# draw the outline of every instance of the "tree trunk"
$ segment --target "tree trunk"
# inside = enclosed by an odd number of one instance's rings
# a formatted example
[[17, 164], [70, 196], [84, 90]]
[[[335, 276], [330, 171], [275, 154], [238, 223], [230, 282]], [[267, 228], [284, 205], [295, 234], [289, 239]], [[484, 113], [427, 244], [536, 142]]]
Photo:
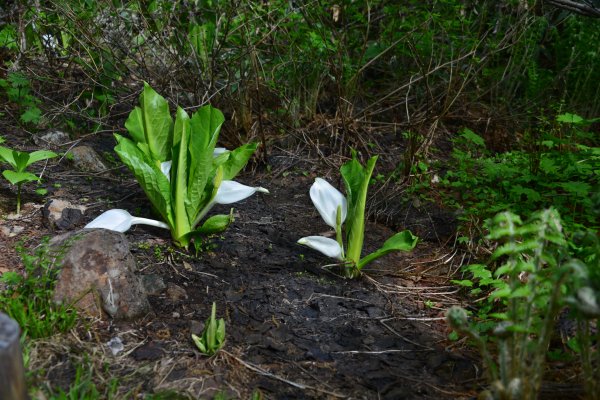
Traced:
[[6, 315], [0, 312], [0, 399], [5, 400], [27, 400], [27, 394], [25, 381], [23, 361], [19, 343], [20, 331], [18, 324]]

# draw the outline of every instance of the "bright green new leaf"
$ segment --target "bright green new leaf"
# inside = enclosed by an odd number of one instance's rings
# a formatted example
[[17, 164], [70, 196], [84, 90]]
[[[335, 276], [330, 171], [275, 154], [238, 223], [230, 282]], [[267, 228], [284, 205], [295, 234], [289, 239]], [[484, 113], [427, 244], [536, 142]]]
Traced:
[[139, 143], [141, 149], [155, 160], [166, 161], [171, 158], [172, 129], [173, 123], [170, 114], [168, 102], [156, 92], [146, 83], [144, 83], [144, 88], [140, 98], [141, 107], [136, 107], [127, 120], [125, 125], [135, 142]]
[[35, 175], [28, 172], [18, 172], [10, 170], [3, 171], [3, 175], [10, 183], [14, 185], [21, 184], [27, 182], [37, 181], [40, 179]]
[[409, 231], [405, 230], [394, 235], [387, 240], [381, 248], [361, 259], [358, 264], [358, 268], [361, 269], [369, 263], [393, 251], [410, 251], [415, 247], [419, 239]]
[[216, 303], [213, 302], [211, 315], [207, 320], [201, 337], [194, 334], [191, 335], [194, 342], [198, 349], [204, 354], [211, 356], [215, 354], [224, 344], [226, 332], [225, 331], [225, 323], [224, 319], [216, 320]]

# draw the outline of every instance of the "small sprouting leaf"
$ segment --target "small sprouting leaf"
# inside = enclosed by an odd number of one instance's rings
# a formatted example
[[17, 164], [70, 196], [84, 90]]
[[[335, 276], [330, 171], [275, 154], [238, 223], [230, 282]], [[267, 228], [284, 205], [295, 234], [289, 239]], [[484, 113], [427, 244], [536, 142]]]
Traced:
[[460, 286], [467, 287], [471, 287], [473, 286], [473, 282], [470, 280], [451, 280], [451, 282]]
[[196, 346], [202, 353], [210, 356], [214, 354], [223, 346], [225, 339], [225, 323], [224, 319], [216, 320], [216, 303], [213, 302], [211, 313], [211, 316], [207, 319], [203, 333], [200, 337], [192, 333], [192, 338]]
[[474, 144], [478, 146], [485, 146], [485, 142], [483, 138], [467, 128], [466, 128], [462, 130], [461, 136]]
[[22, 122], [27, 123], [38, 124], [40, 121], [42, 115], [42, 111], [37, 107], [29, 107], [22, 115], [21, 113], [20, 119]]
[[586, 121], [580, 116], [575, 114], [568, 113], [564, 113], [557, 116], [556, 120], [559, 122], [577, 124], [581, 124]]

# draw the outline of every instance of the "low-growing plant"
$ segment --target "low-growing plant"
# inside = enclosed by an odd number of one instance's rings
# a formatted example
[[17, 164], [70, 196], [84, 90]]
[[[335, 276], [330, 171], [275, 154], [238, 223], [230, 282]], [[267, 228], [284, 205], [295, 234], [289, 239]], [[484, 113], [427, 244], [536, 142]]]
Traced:
[[10, 72], [6, 79], [0, 79], [0, 88], [4, 89], [9, 101], [15, 103], [21, 110], [20, 120], [25, 123], [39, 124], [42, 113], [38, 105], [41, 101], [31, 93], [31, 84], [29, 78], [21, 72]]
[[484, 221], [496, 213], [510, 209], [519, 214], [530, 214], [539, 209], [552, 206], [559, 211], [566, 229], [571, 232], [584, 228], [599, 228], [598, 220], [592, 213], [591, 195], [600, 188], [600, 143], [595, 135], [583, 129], [595, 120], [586, 120], [573, 114], [561, 114], [556, 117], [556, 127], [540, 134], [531, 149], [492, 154], [486, 149], [484, 139], [469, 129], [464, 129], [455, 140], [450, 168], [440, 182], [446, 189], [446, 203], [461, 209], [463, 225], [475, 221]]
[[215, 148], [221, 126], [224, 121], [223, 114], [217, 109], [210, 106], [201, 107], [190, 117], [182, 108], [178, 107], [175, 121], [171, 118], [168, 102], [145, 83], [139, 106], [132, 111], [125, 125], [131, 135], [131, 139], [115, 134], [118, 143], [114, 150], [133, 173], [155, 209], [169, 227], [176, 245], [187, 248], [196, 236], [220, 232], [226, 229], [231, 220], [230, 215], [216, 215], [209, 218], [200, 226], [201, 221], [215, 204], [229, 204], [242, 200], [256, 192], [269, 192], [263, 188], [246, 186], [231, 180], [245, 165], [258, 146], [253, 142], [231, 151]]
[[[567, 302], [572, 309], [577, 322], [576, 347], [581, 359], [582, 369], [587, 398], [594, 400], [600, 399], [600, 352], [597, 346], [600, 342], [600, 289], [600, 240], [596, 232], [586, 231], [575, 234], [573, 240], [577, 259], [573, 261], [574, 268], [576, 272], [572, 284]], [[600, 217], [600, 195], [595, 200], [596, 205], [595, 214]]]
[[[493, 218], [488, 239], [499, 243], [492, 256], [492, 262], [499, 262], [499, 266], [489, 276], [486, 272], [479, 277], [493, 284], [495, 289], [488, 298], [488, 302], [495, 302], [501, 309], [488, 315], [492, 320], [485, 321], [485, 328], [491, 327], [490, 338], [482, 334], [483, 328], [469, 322], [466, 311], [460, 307], [452, 307], [447, 314], [448, 322], [453, 329], [470, 337], [478, 347], [483, 357], [490, 386], [481, 396], [485, 399], [535, 399], [541, 382], [544, 364], [556, 317], [561, 310], [567, 282], [573, 270], [573, 264], [567, 261], [566, 240], [563, 233], [560, 217], [556, 210], [548, 209], [534, 214], [528, 222], [523, 223], [518, 215], [508, 212], [500, 213]], [[488, 345], [488, 338], [495, 339], [499, 352], [497, 362], [493, 360]]]
[[0, 275], [0, 280], [7, 285], [7, 290], [0, 292], [0, 308], [18, 323], [23, 333], [31, 339], [47, 337], [59, 332], [66, 332], [75, 325], [77, 318], [76, 310], [68, 304], [57, 304], [52, 299], [57, 270], [56, 265], [62, 254], [62, 250], [52, 249], [45, 242], [36, 248], [33, 254], [29, 254], [22, 246], [17, 247], [17, 251], [21, 256], [24, 267], [24, 276], [11, 270]]
[[[340, 170], [342, 176], [345, 183], [347, 198], [324, 179], [316, 178], [310, 190], [310, 197], [325, 223], [335, 230], [336, 239], [320, 236], [311, 236], [302, 238], [297, 242], [319, 251], [327, 256], [342, 261], [345, 275], [350, 278], [359, 276], [362, 268], [372, 261], [393, 251], [410, 251], [415, 247], [418, 240], [410, 231], [406, 230], [398, 233], [389, 238], [380, 249], [364, 257], [361, 257], [364, 239], [366, 202], [368, 188], [377, 159], [377, 155], [368, 160], [366, 167], [359, 162], [353, 150], [352, 160], [343, 165]], [[345, 233], [346, 247], [344, 245], [344, 233], [341, 226], [347, 221]]]
[[202, 335], [198, 336], [194, 334], [191, 335], [192, 339], [199, 350], [204, 354], [210, 356], [214, 355], [217, 351], [223, 347], [225, 340], [225, 322], [222, 318], [218, 320], [216, 318], [216, 303], [213, 302], [212, 306], [211, 315], [206, 321]]
[[28, 182], [37, 181], [39, 182], [41, 178], [25, 170], [31, 165], [36, 162], [45, 160], [56, 157], [57, 154], [48, 150], [40, 150], [29, 153], [19, 151], [0, 146], [0, 159], [11, 165], [14, 170], [4, 170], [2, 174], [10, 183], [17, 186], [17, 214], [20, 214], [21, 198], [21, 188], [24, 183]]

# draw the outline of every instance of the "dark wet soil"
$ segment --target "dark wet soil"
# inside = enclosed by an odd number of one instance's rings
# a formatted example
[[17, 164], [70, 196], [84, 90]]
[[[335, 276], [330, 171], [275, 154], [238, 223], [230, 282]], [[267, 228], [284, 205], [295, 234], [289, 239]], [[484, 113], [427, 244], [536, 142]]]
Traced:
[[[358, 280], [343, 279], [333, 268], [323, 267], [331, 262], [312, 250], [295, 244], [300, 237], [328, 232], [308, 197], [308, 189], [316, 176], [326, 176], [338, 187], [337, 174], [311, 158], [276, 150], [271, 153], [272, 168], [251, 166], [238, 180], [243, 183], [265, 186], [272, 193], [254, 196], [235, 205], [235, 221], [224, 234], [208, 239], [199, 255], [172, 247], [168, 231], [138, 226], [127, 233], [139, 270], [151, 293], [152, 313], [137, 321], [89, 321], [78, 332], [78, 350], [101, 349], [117, 376], [139, 394], [168, 389], [187, 394], [192, 398], [211, 398], [220, 391], [233, 398], [248, 398], [259, 391], [268, 399], [415, 399], [474, 398], [482, 384], [480, 363], [465, 346], [447, 341], [448, 330], [443, 320], [444, 310], [458, 302], [458, 290], [449, 284], [450, 277], [461, 266], [461, 256], [442, 242], [437, 234], [425, 238], [412, 253], [393, 253], [373, 263]], [[146, 199], [126, 168], [117, 168], [106, 174], [91, 174], [73, 170], [66, 159], [49, 167], [45, 176], [50, 198], [63, 198], [90, 207], [77, 229], [107, 208], [123, 208], [138, 216], [152, 216]], [[218, 317], [225, 318], [227, 334], [224, 349], [212, 358], [202, 356], [195, 348], [190, 334], [200, 334], [213, 302], [217, 304]], [[41, 236], [53, 233], [41, 223], [41, 212], [33, 210], [23, 235], [5, 240], [7, 253], [18, 238], [34, 245]], [[428, 225], [424, 232], [440, 232], [447, 238], [451, 228], [442, 210], [437, 220], [407, 211], [404, 226]], [[373, 251], [394, 233], [389, 227], [371, 222], [366, 229], [365, 252]], [[56, 350], [52, 356], [63, 365], [45, 376], [54, 384], [66, 386], [74, 371], [65, 357]], [[117, 335], [123, 339], [126, 351], [115, 357], [108, 355], [104, 343]], [[110, 152], [110, 138], [101, 135], [86, 141], [101, 153]], [[30, 189], [25, 200], [44, 204]], [[2, 198], [11, 196], [9, 188], [2, 182]], [[6, 254], [3, 260], [16, 260]], [[214, 211], [228, 212], [229, 208]]]

